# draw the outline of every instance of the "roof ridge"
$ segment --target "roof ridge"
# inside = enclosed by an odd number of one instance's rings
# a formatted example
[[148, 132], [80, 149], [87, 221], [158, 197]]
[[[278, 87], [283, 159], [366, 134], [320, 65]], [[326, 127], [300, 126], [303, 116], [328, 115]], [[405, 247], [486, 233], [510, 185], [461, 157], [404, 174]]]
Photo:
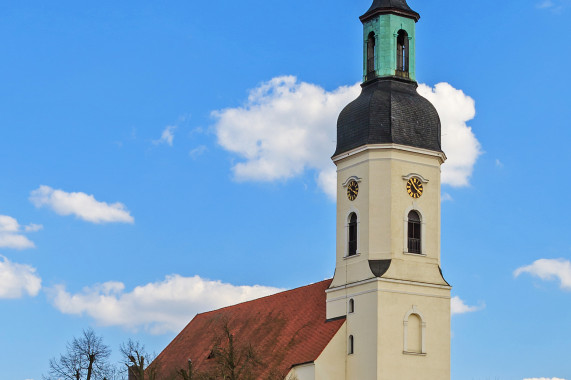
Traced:
[[267, 298], [285, 294], [288, 293], [301, 290], [302, 289], [329, 281], [330, 283], [332, 280], [332, 278], [317, 282], [291, 289], [286, 289], [277, 293], [271, 294], [265, 296], [250, 300], [241, 302], [205, 312], [197, 313], [196, 316], [209, 314], [222, 311], [223, 310], [239, 306], [245, 304], [249, 303], [258, 302]]

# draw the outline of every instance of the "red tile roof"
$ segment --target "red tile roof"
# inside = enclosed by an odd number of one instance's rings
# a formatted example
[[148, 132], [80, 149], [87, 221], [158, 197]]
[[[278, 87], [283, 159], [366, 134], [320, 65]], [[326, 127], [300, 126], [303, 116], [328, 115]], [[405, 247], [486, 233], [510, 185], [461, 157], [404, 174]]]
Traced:
[[200, 372], [215, 367], [215, 359], [208, 359], [214, 345], [214, 341], [221, 336], [222, 331], [221, 320], [225, 321], [236, 341], [251, 345], [263, 367], [257, 378], [266, 377], [273, 369], [285, 375], [293, 365], [315, 361], [342, 325], [345, 319], [326, 321], [326, 299], [325, 290], [329, 287], [331, 280], [321, 282], [217, 310], [196, 315], [193, 319], [161, 353], [156, 359], [161, 375], [187, 368], [188, 359], [192, 359], [193, 367]]

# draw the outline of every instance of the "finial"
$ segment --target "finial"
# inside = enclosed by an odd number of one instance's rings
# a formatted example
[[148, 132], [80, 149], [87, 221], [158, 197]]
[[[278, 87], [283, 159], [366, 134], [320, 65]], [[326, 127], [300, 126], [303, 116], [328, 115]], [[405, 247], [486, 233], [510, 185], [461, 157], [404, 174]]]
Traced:
[[417, 21], [420, 19], [420, 15], [409, 7], [406, 0], [374, 0], [373, 3], [369, 9], [364, 15], [360, 17], [361, 21], [364, 22], [373, 17], [379, 14], [384, 14], [391, 13], [411, 18]]

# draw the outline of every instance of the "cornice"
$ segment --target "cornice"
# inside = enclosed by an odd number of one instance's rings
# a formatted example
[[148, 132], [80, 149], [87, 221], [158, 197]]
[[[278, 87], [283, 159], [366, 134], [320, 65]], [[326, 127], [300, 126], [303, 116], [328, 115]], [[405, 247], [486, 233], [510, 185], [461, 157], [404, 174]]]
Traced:
[[420, 154], [436, 157], [440, 158], [441, 164], [445, 162], [447, 158], [444, 152], [439, 152], [431, 150], [420, 148], [397, 144], [367, 144], [369, 145], [362, 146], [341, 154], [332, 157], [332, 161], [335, 163], [341, 160], [358, 154], [366, 151], [373, 150], [398, 150]]
[[[396, 283], [412, 285], [433, 288], [449, 290], [453, 288], [449, 285], [445, 285], [412, 281], [395, 279], [387, 278], [381, 278], [375, 277], [369, 279], [363, 280], [356, 282], [343, 285], [332, 288], [326, 289], [326, 293], [334, 292], [339, 290], [348, 289], [361, 285], [369, 283], [377, 283], [381, 282]], [[376, 291], [375, 289], [371, 291]]]

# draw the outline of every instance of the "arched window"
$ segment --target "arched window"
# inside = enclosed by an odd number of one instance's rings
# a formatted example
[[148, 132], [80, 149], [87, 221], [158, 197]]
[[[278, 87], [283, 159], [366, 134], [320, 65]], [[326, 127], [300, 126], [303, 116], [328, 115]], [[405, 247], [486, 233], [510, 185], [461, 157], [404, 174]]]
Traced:
[[375, 73], [376, 67], [375, 63], [376, 49], [376, 40], [374, 32], [371, 32], [368, 37], [367, 44], [367, 79], [371, 79], [376, 77], [376, 71]]
[[353, 256], [357, 254], [357, 231], [358, 233], [357, 226], [357, 217], [356, 213], [351, 213], [349, 218], [348, 231], [348, 256]]
[[419, 215], [417, 211], [413, 210], [408, 213], [408, 252], [412, 253], [421, 254], [421, 220]]
[[407, 352], [416, 353], [422, 353], [422, 322], [420, 318], [417, 314], [411, 314], [408, 319], [407, 344]]
[[409, 42], [408, 33], [404, 30], [400, 29], [398, 33], [397, 38], [397, 75], [409, 78], [408, 77], [409, 71]]
[[404, 318], [404, 332], [403, 353], [408, 354], [425, 355], [426, 353], [425, 341], [426, 327], [426, 323], [422, 314], [418, 309], [417, 306], [413, 306], [412, 309], [407, 312]]
[[348, 313], [354, 313], [355, 310], [354, 301], [353, 299], [350, 299], [348, 305]]
[[348, 353], [349, 355], [354, 354], [354, 339], [353, 335], [350, 335], [348, 339]]

